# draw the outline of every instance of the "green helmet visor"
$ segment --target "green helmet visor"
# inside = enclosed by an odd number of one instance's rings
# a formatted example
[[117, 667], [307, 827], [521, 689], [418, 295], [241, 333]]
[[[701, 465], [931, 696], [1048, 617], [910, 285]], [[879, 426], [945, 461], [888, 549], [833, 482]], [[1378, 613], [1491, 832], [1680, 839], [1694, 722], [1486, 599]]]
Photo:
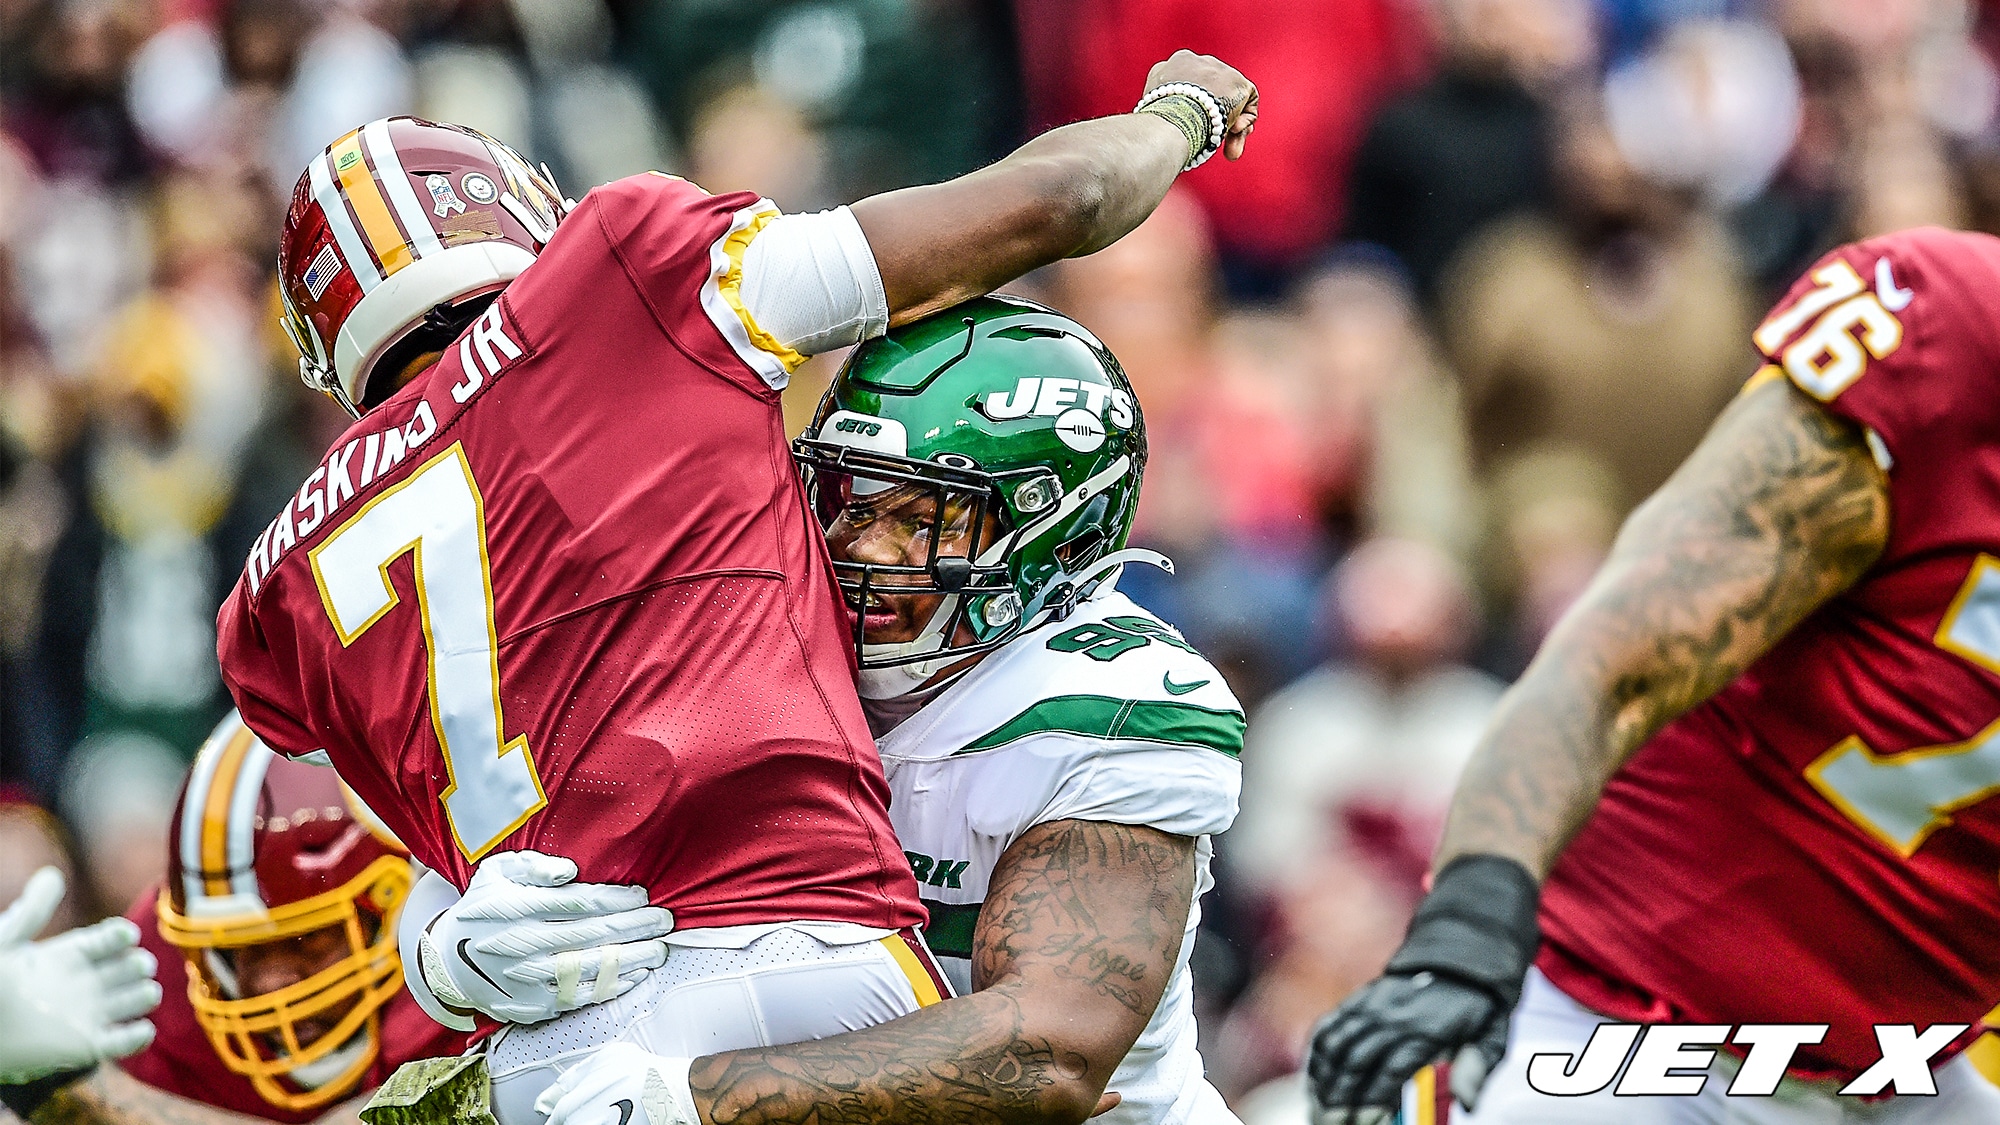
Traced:
[[[993, 473], [980, 470], [968, 459], [947, 454], [930, 462], [802, 437], [793, 447], [819, 524], [828, 541], [837, 578], [854, 620], [855, 640], [863, 668], [892, 667], [987, 651], [1009, 639], [1022, 609], [1006, 552], [1013, 530], [1001, 490], [1038, 474], [1032, 469]], [[911, 634], [887, 643], [869, 642], [867, 632], [900, 629]], [[930, 601], [929, 611], [912, 617], [907, 607]]]

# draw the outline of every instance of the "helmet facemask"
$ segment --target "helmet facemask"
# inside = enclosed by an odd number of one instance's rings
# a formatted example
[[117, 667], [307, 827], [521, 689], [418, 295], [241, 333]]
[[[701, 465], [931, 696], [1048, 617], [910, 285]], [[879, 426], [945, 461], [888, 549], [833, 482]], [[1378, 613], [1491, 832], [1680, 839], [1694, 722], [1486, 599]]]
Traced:
[[[1149, 551], [1116, 550], [1099, 529], [1088, 527], [1050, 552], [1062, 567], [1052, 580], [1034, 580], [1019, 571], [1017, 549], [1066, 525], [1082, 495], [1065, 504], [1056, 475], [1039, 466], [987, 473], [963, 455], [945, 453], [928, 462], [806, 437], [794, 446], [820, 526], [829, 541], [835, 573], [854, 623], [863, 698], [887, 698], [917, 690], [957, 662], [997, 649], [1028, 629], [1064, 615], [1126, 561], [1166, 562]], [[868, 639], [870, 608], [895, 609], [885, 598], [937, 598], [933, 606], [920, 614], [915, 635], [894, 641]], [[874, 532], [897, 544], [895, 563], [852, 557], [875, 522], [900, 520], [904, 525]], [[1123, 460], [1103, 475], [1120, 479], [1132, 470]]]
[[[835, 574], [853, 619], [865, 696], [880, 697], [908, 692], [958, 661], [996, 648], [1016, 633], [1022, 605], [1006, 558], [1015, 533], [1002, 490], [1017, 474], [982, 472], [969, 458], [946, 455], [933, 463], [809, 439], [801, 439], [796, 447], [816, 516], [833, 552]], [[879, 632], [899, 623], [880, 619], [887, 612], [900, 616], [914, 610], [911, 635], [891, 641], [868, 638], [872, 617]]]
[[[380, 1052], [380, 1008], [402, 988], [394, 919], [411, 885], [408, 860], [385, 855], [347, 884], [311, 898], [274, 907], [247, 901], [243, 912], [203, 918], [182, 913], [164, 887], [158, 902], [161, 935], [187, 955], [190, 1002], [217, 1055], [231, 1070], [248, 1078], [261, 1096], [274, 1105], [294, 1111], [318, 1108], [348, 1096]], [[238, 954], [245, 948], [290, 940], [330, 929], [338, 932], [346, 951], [335, 963], [275, 991], [244, 996], [238, 978]], [[301, 1043], [298, 1027], [317, 1018], [333, 1020], [317, 1039]], [[279, 1083], [288, 1078], [298, 1089]]]

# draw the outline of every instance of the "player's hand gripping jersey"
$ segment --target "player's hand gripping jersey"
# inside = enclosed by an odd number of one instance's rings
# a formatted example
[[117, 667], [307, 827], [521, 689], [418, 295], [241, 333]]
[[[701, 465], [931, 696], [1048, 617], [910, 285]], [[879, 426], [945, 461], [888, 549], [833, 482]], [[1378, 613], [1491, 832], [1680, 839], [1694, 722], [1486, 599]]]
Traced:
[[1017, 837], [1037, 824], [1070, 819], [1140, 825], [1197, 839], [1195, 896], [1180, 952], [1158, 1008], [1108, 1086], [1123, 1097], [1118, 1107], [1096, 1119], [1109, 1125], [1234, 1121], [1203, 1075], [1187, 965], [1200, 919], [1198, 900], [1212, 885], [1210, 836], [1227, 830], [1237, 811], [1244, 715], [1220, 674], [1169, 626], [1119, 593], [1106, 591], [1084, 602], [1066, 620], [1042, 626], [1007, 643], [878, 741], [892, 790], [892, 815], [930, 913], [926, 939], [959, 993], [970, 993], [973, 932], [996, 862]]
[[547, 850], [576, 860], [586, 881], [645, 885], [685, 930], [812, 918], [896, 930], [922, 918], [886, 816], [886, 789], [851, 687], [851, 655], [822, 540], [807, 514], [785, 443], [777, 394], [798, 355], [759, 330], [744, 308], [745, 248], [776, 212], [747, 193], [714, 197], [681, 180], [651, 173], [594, 190], [566, 217], [538, 257], [437, 363], [346, 432], [262, 537], [219, 621], [224, 673], [249, 725], [284, 754], [324, 753], [421, 860], [463, 888], [477, 859], [498, 848]]
[[1891, 528], [1884, 554], [1859, 583], [1821, 608], [1728, 687], [1660, 732], [1615, 774], [1593, 816], [1553, 869], [1543, 899], [1541, 968], [1565, 993], [1592, 1010], [1631, 1021], [1830, 1023], [1825, 1042], [1799, 1050], [1794, 1070], [1851, 1077], [1880, 1058], [1873, 1023], [1976, 1023], [2000, 997], [2000, 611], [2000, 320], [2000, 239], [1928, 229], [1858, 243], [1830, 254], [1793, 288], [1754, 336], [1771, 369], [1865, 431], [1889, 479]]

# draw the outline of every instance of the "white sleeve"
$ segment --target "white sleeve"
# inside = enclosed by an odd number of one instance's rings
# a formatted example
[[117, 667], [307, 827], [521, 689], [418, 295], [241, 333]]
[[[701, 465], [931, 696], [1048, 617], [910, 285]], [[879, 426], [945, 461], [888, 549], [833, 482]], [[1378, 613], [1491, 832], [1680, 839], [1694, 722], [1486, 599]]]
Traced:
[[[1226, 830], [1236, 817], [1242, 776], [1238, 760], [1206, 747], [1173, 745], [1133, 746], [1099, 743], [1088, 767], [1071, 771], [1034, 823], [1071, 819], [1147, 826], [1182, 836], [1216, 835]], [[1093, 741], [1052, 733], [1034, 740]]]
[[423, 1011], [442, 1026], [461, 1031], [472, 1031], [476, 1025], [471, 1017], [448, 1009], [437, 998], [422, 975], [418, 940], [429, 923], [459, 900], [459, 891], [442, 876], [412, 859], [412, 869], [418, 876], [404, 904], [398, 923], [398, 945], [407, 989]]
[[807, 356], [860, 342], [886, 332], [889, 314], [885, 290], [866, 237], [847, 206], [822, 213], [776, 216], [760, 229], [744, 251], [740, 297], [745, 311], [759, 328], [785, 348]]

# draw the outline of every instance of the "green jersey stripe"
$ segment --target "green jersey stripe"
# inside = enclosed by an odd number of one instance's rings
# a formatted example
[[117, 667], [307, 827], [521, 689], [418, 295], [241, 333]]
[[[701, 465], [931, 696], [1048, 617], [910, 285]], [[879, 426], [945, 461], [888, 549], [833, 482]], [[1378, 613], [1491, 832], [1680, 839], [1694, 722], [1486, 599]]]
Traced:
[[1059, 732], [1098, 738], [1204, 746], [1233, 757], [1240, 756], [1246, 719], [1239, 711], [1222, 711], [1179, 702], [1134, 700], [1092, 695], [1071, 695], [1046, 698], [997, 729], [967, 745], [959, 754], [989, 749], [1038, 733]]
[[976, 925], [982, 903], [949, 904], [928, 900], [921, 900], [929, 914], [929, 920], [922, 932], [926, 943], [935, 955], [969, 959], [972, 955]]

